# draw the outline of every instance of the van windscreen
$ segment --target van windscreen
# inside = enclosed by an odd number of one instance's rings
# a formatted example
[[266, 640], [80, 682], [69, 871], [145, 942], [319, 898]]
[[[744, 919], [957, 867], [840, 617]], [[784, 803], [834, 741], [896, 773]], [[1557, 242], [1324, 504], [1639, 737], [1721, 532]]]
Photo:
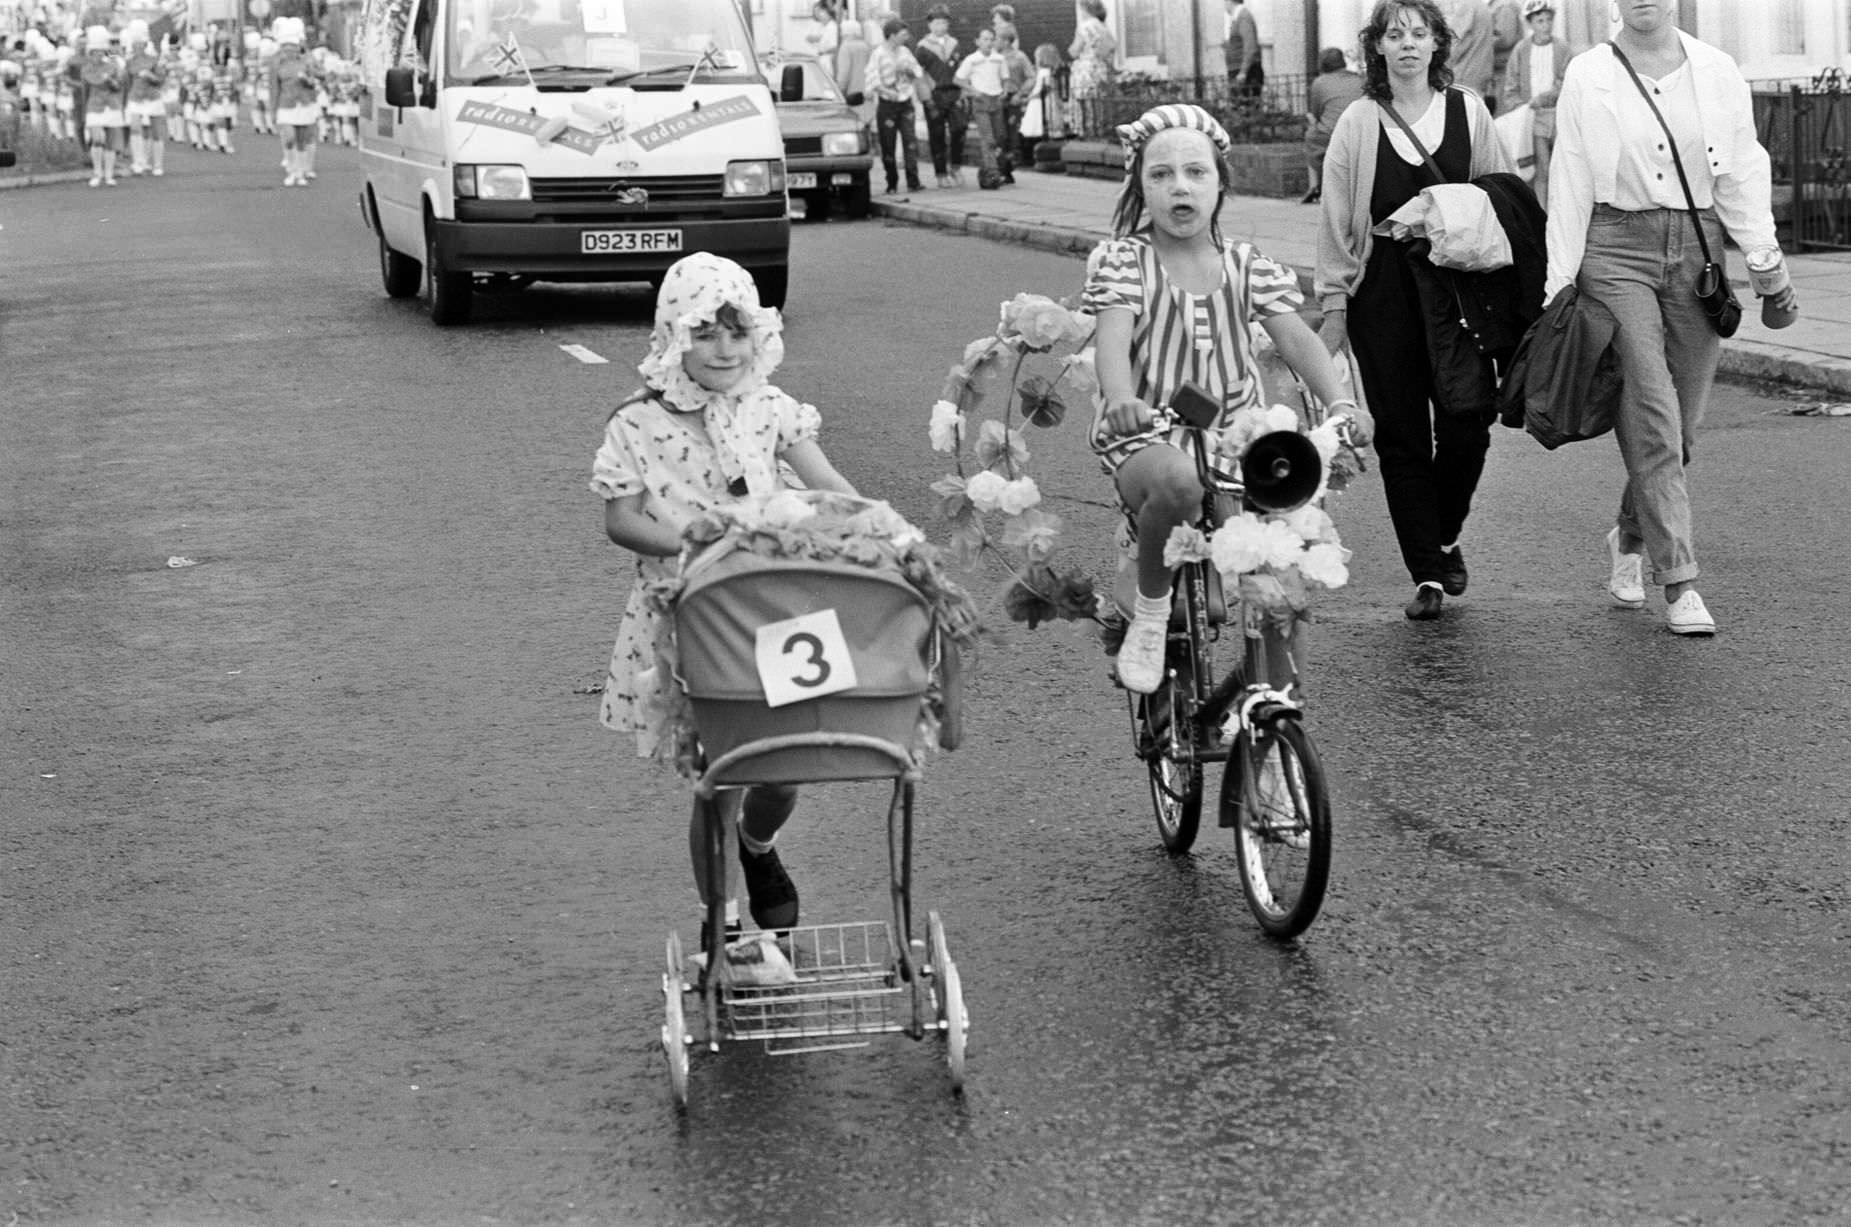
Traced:
[[649, 77], [673, 78], [678, 72], [700, 80], [739, 80], [757, 77], [750, 39], [736, 0], [452, 0], [447, 44], [450, 80], [459, 83], [519, 82], [594, 74], [612, 80]]

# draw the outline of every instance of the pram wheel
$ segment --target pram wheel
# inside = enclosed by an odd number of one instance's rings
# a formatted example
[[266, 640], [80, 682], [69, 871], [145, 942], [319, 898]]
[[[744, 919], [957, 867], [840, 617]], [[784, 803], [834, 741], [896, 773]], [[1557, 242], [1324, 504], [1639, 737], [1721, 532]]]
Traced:
[[667, 1058], [672, 1089], [678, 1106], [686, 1108], [688, 1097], [689, 1063], [688, 1043], [683, 1010], [682, 949], [678, 934], [672, 931], [667, 938], [666, 958], [667, 968], [663, 978], [663, 989], [665, 997], [665, 1021], [662, 1031], [662, 1044]]
[[947, 1042], [947, 1058], [953, 1089], [961, 1093], [964, 1083], [966, 1044], [969, 1022], [965, 1009], [958, 970], [950, 958], [942, 921], [935, 909], [928, 916], [928, 934], [934, 986], [937, 998], [939, 1021]]

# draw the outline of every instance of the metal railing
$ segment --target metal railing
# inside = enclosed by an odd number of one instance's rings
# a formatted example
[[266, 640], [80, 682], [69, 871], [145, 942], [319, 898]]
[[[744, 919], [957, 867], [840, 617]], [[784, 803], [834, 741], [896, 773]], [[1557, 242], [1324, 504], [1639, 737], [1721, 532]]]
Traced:
[[1222, 123], [1236, 144], [1290, 144], [1303, 142], [1307, 119], [1307, 77], [1298, 74], [1270, 76], [1256, 95], [1234, 88], [1225, 76], [1202, 78], [1174, 77], [1164, 78], [1128, 73], [1117, 76], [1095, 97], [1072, 98], [1063, 76], [1058, 93], [1065, 104], [1069, 135], [1087, 139], [1116, 140], [1116, 126], [1133, 121], [1153, 106], [1176, 101], [1202, 105]]
[[1757, 132], [1772, 161], [1774, 214], [1791, 248], [1797, 251], [1851, 250], [1851, 77], [1833, 67], [1806, 81], [1754, 82], [1754, 101]]

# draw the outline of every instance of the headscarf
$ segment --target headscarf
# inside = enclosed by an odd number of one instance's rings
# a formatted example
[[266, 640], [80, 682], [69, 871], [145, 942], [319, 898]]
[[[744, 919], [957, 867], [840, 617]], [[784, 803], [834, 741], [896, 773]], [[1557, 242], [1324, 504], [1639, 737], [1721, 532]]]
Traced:
[[1220, 155], [1225, 158], [1231, 150], [1231, 140], [1223, 126], [1203, 108], [1190, 104], [1164, 104], [1148, 110], [1135, 122], [1118, 126], [1116, 132], [1125, 149], [1125, 165], [1128, 171], [1149, 140], [1160, 131], [1173, 128], [1185, 128], [1201, 132], [1209, 137]]
[[[666, 272], [659, 292], [649, 352], [638, 367], [646, 385], [657, 392], [671, 410], [686, 413], [701, 412], [727, 482], [744, 479], [752, 490], [776, 488], [775, 468], [769, 465], [749, 426], [753, 416], [743, 410], [749, 402], [774, 393], [767, 383], [784, 356], [779, 312], [761, 306], [757, 289], [749, 273], [734, 261], [706, 252], [695, 252], [679, 260]], [[721, 308], [729, 304], [744, 318], [756, 346], [752, 364], [739, 383], [727, 392], [716, 392], [700, 386], [684, 369], [683, 358], [692, 344], [694, 330], [715, 320]]]

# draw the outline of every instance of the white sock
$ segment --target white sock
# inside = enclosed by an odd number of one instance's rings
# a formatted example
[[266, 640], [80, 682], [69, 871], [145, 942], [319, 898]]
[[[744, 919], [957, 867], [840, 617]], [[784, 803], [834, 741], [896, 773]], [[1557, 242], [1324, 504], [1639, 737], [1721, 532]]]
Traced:
[[741, 823], [738, 827], [738, 837], [743, 848], [754, 856], [761, 856], [772, 848], [776, 837], [775, 831], [771, 838], [761, 841], [749, 835]]
[[1172, 606], [1173, 590], [1167, 590], [1163, 595], [1156, 597], [1148, 597], [1140, 591], [1136, 597], [1134, 605], [1134, 619], [1144, 621], [1168, 622]]

